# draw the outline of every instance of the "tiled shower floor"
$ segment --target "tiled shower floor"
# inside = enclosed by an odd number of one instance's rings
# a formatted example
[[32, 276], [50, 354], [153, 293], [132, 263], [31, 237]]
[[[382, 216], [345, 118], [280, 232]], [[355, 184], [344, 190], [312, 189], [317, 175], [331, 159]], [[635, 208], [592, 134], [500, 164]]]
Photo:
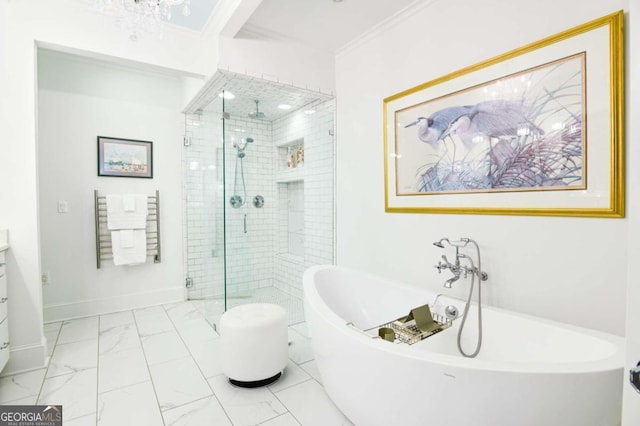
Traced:
[[329, 399], [322, 387], [315, 363], [306, 326], [303, 322], [289, 327], [289, 362], [281, 379], [268, 387], [253, 389], [242, 389], [231, 386], [222, 373], [219, 362], [219, 337], [193, 302], [171, 304], [55, 323], [45, 324], [45, 332], [51, 348], [48, 367], [25, 373], [0, 378], [0, 404], [63, 404], [64, 426], [105, 425], [165, 426], [174, 425], [262, 425], [269, 426], [312, 425], [327, 426], [351, 424]]
[[[294, 325], [305, 321], [303, 306], [303, 300], [286, 293], [275, 287], [265, 287], [252, 290], [243, 293], [229, 296], [227, 300], [227, 308], [230, 309], [236, 306], [248, 303], [272, 303], [283, 307], [287, 313], [289, 325]], [[205, 300], [196, 300], [192, 301], [211, 324], [218, 324], [220, 317], [224, 311], [224, 303], [221, 297]]]

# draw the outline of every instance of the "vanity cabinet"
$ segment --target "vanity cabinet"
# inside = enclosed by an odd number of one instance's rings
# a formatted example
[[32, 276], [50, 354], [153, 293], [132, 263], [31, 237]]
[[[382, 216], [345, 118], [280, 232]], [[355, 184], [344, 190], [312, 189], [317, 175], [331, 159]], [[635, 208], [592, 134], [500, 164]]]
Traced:
[[5, 251], [0, 251], [0, 371], [4, 368], [9, 359], [10, 348], [7, 312], [8, 299], [7, 294], [7, 279], [6, 272]]

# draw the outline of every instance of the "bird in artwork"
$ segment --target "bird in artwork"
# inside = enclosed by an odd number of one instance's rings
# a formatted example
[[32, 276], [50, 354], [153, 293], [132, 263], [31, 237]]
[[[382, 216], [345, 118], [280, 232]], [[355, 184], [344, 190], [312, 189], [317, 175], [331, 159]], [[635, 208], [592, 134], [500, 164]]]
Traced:
[[439, 143], [448, 137], [452, 139], [453, 134], [458, 136], [463, 145], [469, 150], [479, 143], [494, 138], [510, 138], [525, 135], [541, 135], [545, 132], [533, 124], [527, 116], [524, 106], [521, 102], [501, 100], [491, 100], [472, 105], [447, 107], [437, 111], [428, 117], [420, 117], [412, 123], [407, 124], [405, 128], [418, 125], [418, 139], [437, 149]]

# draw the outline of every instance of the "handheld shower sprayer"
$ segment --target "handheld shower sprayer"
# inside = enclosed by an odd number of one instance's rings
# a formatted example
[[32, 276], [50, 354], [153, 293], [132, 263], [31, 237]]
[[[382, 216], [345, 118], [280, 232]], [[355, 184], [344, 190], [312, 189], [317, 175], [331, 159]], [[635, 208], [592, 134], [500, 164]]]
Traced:
[[438, 241], [434, 242], [433, 245], [440, 248], [444, 248], [444, 244], [442, 243], [446, 242], [450, 244], [450, 243], [448, 238], [443, 238]]
[[444, 242], [448, 243], [450, 246], [455, 247], [466, 247], [470, 242], [475, 243], [475, 241], [468, 238], [461, 238], [458, 240], [454, 240], [452, 241], [445, 237], [446, 238], [442, 238], [438, 241], [433, 243], [433, 245], [440, 248], [444, 248]]
[[242, 139], [241, 143], [239, 143], [234, 141], [233, 143], [233, 147], [237, 150], [237, 157], [240, 158], [244, 158], [246, 154], [244, 152], [247, 147], [249, 143], [253, 143], [254, 139], [250, 137], [245, 138], [247, 139]]
[[[237, 150], [234, 185], [234, 195], [231, 196], [230, 203], [233, 208], [240, 208], [245, 204], [246, 196], [246, 186], [243, 165], [243, 158], [246, 156], [245, 151], [249, 143], [253, 143], [254, 139], [250, 137], [242, 139], [240, 143], [233, 141], [233, 147]], [[238, 190], [238, 184], [239, 180], [241, 181], [242, 189], [242, 194], [241, 196]], [[240, 174], [240, 179], [238, 177]]]

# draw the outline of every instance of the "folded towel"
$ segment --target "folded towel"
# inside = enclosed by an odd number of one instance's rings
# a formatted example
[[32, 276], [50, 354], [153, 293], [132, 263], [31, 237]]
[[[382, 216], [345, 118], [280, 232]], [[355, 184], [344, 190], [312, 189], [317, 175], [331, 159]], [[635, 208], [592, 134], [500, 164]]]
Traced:
[[[146, 230], [121, 230], [111, 232], [113, 259], [114, 265], [132, 265], [145, 263], [146, 259]], [[129, 247], [125, 245], [128, 233], [132, 233], [131, 241], [133, 245]]]
[[126, 212], [135, 212], [136, 210], [136, 196], [132, 194], [124, 194], [122, 195], [123, 205], [123, 210]]
[[127, 195], [126, 198], [133, 198], [135, 209], [132, 211], [125, 211], [124, 195], [106, 195], [107, 207], [107, 226], [109, 230], [132, 229], [145, 229], [148, 212], [147, 199], [147, 195]]
[[134, 234], [134, 230], [130, 229], [126, 229], [128, 230], [124, 230], [116, 231], [119, 233], [120, 243], [120, 247], [123, 248], [130, 248], [135, 247]]

